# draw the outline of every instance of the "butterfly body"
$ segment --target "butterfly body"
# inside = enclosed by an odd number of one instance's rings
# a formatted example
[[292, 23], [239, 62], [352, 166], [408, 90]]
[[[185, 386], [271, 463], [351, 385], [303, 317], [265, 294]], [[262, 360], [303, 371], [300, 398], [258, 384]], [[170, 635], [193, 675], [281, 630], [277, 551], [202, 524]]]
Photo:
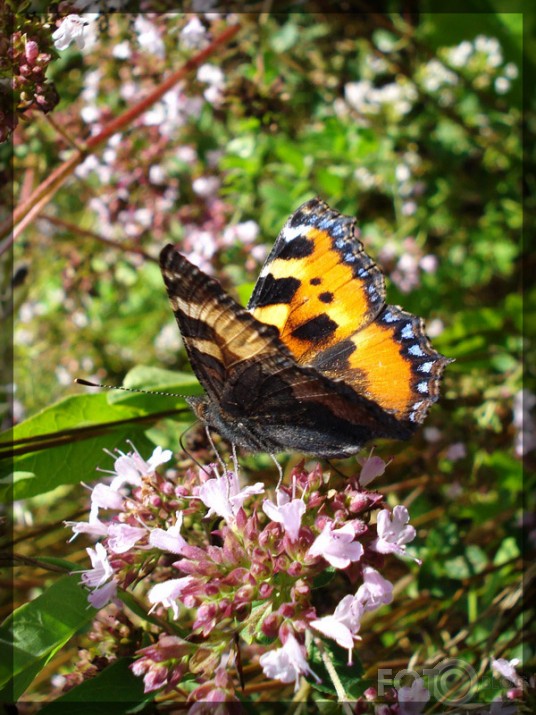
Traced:
[[192, 264], [170, 244], [162, 250], [160, 261], [167, 290], [191, 363], [207, 395], [188, 399], [196, 415], [230, 442], [254, 452], [296, 451], [325, 458], [350, 456], [358, 451], [366, 441], [380, 437], [407, 439], [423, 420], [430, 405], [438, 399], [440, 377], [448, 360], [434, 350], [425, 335], [421, 319], [386, 303], [383, 276], [359, 241], [354, 220], [332, 210], [319, 199], [312, 199], [297, 210], [283, 228], [264, 266], [246, 310], [232, 299], [219, 283]]

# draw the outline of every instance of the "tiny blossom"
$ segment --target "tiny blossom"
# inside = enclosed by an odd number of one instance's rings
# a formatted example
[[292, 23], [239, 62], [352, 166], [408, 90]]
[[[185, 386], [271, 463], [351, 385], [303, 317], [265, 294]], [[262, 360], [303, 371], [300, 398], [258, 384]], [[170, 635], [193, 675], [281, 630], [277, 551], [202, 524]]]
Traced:
[[142, 15], [137, 15], [134, 25], [134, 28], [138, 36], [138, 41], [141, 48], [146, 51], [158, 57], [163, 58], [165, 55], [165, 45], [155, 25], [149, 20]]
[[197, 72], [197, 80], [200, 82], [211, 85], [221, 85], [224, 81], [224, 74], [219, 66], [211, 64], [205, 64], [200, 66]]
[[460, 442], [456, 442], [449, 446], [445, 456], [449, 460], [453, 462], [457, 461], [466, 457], [467, 455], [467, 451], [464, 443]]
[[186, 543], [185, 539], [181, 536], [180, 531], [182, 526], [183, 516], [182, 512], [177, 512], [176, 517], [176, 523], [167, 529], [156, 528], [151, 531], [149, 537], [149, 541], [150, 545], [171, 553], [180, 554]]
[[354, 541], [355, 537], [355, 531], [352, 522], [347, 522], [343, 527], [336, 529], [333, 528], [333, 523], [327, 521], [321, 533], [315, 540], [309, 549], [308, 554], [311, 556], [321, 556], [333, 566], [342, 569], [347, 568], [351, 562], [357, 561], [362, 557], [364, 550], [362, 545], [358, 542]]
[[438, 261], [437, 256], [432, 254], [428, 254], [424, 256], [419, 260], [419, 267], [424, 271], [428, 273], [436, 273], [438, 266]]
[[228, 226], [224, 231], [223, 236], [224, 241], [227, 245], [231, 245], [237, 242], [247, 245], [253, 243], [256, 239], [259, 233], [259, 226], [255, 221], [251, 220], [245, 222], [239, 223], [232, 226]]
[[264, 673], [269, 678], [277, 679], [284, 683], [295, 682], [295, 690], [297, 690], [300, 676], [310, 674], [319, 682], [321, 681], [314, 673], [309, 666], [304, 655], [304, 650], [293, 635], [289, 634], [283, 646], [262, 655], [259, 660]]
[[503, 94], [507, 93], [510, 89], [511, 85], [510, 81], [505, 77], [499, 77], [495, 79], [494, 85], [495, 89], [498, 94]]
[[447, 50], [447, 57], [450, 64], [455, 67], [464, 67], [469, 59], [473, 52], [473, 45], [468, 41], [463, 41], [458, 45]]
[[287, 493], [279, 489], [276, 493], [277, 505], [268, 500], [264, 500], [263, 505], [264, 512], [274, 521], [282, 524], [289, 538], [292, 542], [296, 541], [298, 537], [301, 521], [306, 509], [305, 502], [301, 499], [290, 499]]
[[73, 40], [79, 49], [83, 49], [85, 45], [84, 32], [86, 28], [89, 24], [88, 20], [81, 16], [74, 14], [70, 14], [64, 18], [60, 26], [52, 35], [55, 47], [61, 51], [67, 49]]
[[125, 41], [115, 44], [112, 51], [113, 56], [119, 59], [124, 60], [130, 58], [131, 54], [131, 49], [130, 44], [127, 40], [123, 40]]
[[430, 698], [430, 694], [424, 683], [423, 678], [416, 677], [411, 686], [404, 686], [397, 689], [400, 715], [416, 715], [422, 711]]
[[361, 625], [360, 621], [363, 614], [363, 607], [361, 603], [355, 596], [347, 595], [338, 604], [333, 614], [321, 618], [310, 622], [311, 626], [324, 635], [334, 640], [342, 647], [348, 649], [348, 661], [351, 665], [352, 652], [354, 645], [354, 639]]
[[141, 476], [153, 474], [156, 468], [171, 459], [172, 453], [170, 450], [164, 450], [159, 446], [156, 447], [148, 461], [144, 461], [137, 452], [126, 455], [122, 452], [120, 457], [115, 460], [114, 467], [114, 472], [117, 476], [112, 480], [110, 487], [115, 490], [119, 489], [126, 483], [139, 486], [141, 483]]
[[172, 608], [174, 619], [177, 619], [179, 615], [179, 609], [177, 601], [180, 597], [183, 590], [194, 580], [190, 575], [176, 579], [171, 579], [162, 583], [157, 584], [150, 589], [147, 597], [149, 601], [153, 605], [150, 612], [154, 610], [158, 604], [162, 604], [165, 608]]
[[513, 402], [513, 424], [516, 431], [515, 440], [515, 451], [518, 456], [524, 456], [536, 448], [536, 422], [532, 414], [532, 411], [536, 405], [536, 395], [528, 389], [522, 389], [515, 394]]
[[192, 17], [189, 21], [182, 29], [180, 32], [180, 36], [183, 46], [189, 49], [201, 49], [208, 44], [208, 39], [206, 36], [206, 29], [202, 24], [198, 17]]
[[500, 676], [508, 680], [517, 687], [522, 687], [523, 681], [516, 671], [516, 667], [520, 664], [520, 659], [516, 658], [512, 659], [509, 661], [503, 658], [492, 659], [491, 667], [494, 672]]
[[239, 480], [235, 472], [228, 472], [226, 476], [213, 478], [209, 479], [199, 488], [197, 496], [209, 509], [207, 516], [217, 514], [222, 517], [228, 522], [233, 522], [239, 509], [247, 498], [255, 494], [259, 494], [264, 492], [264, 484], [259, 482], [240, 490]]
[[386, 462], [377, 456], [372, 456], [372, 450], [368, 458], [357, 458], [362, 467], [359, 478], [359, 483], [362, 488], [366, 486], [377, 477], [381, 476], [384, 474], [386, 466]]
[[203, 198], [207, 198], [216, 194], [220, 185], [220, 181], [217, 177], [211, 176], [203, 176], [195, 179], [192, 183], [193, 191], [199, 196]]
[[394, 506], [392, 516], [388, 509], [384, 509], [379, 512], [377, 518], [377, 528], [378, 538], [372, 543], [372, 548], [380, 553], [386, 554], [393, 553], [404, 556], [406, 553], [405, 545], [413, 540], [416, 534], [414, 527], [409, 525], [409, 513], [406, 507], [401, 505]]
[[356, 598], [362, 605], [365, 611], [369, 611], [377, 609], [382, 605], [386, 605], [392, 602], [393, 596], [393, 586], [391, 582], [386, 579], [374, 568], [368, 566], [363, 569], [363, 576], [364, 582], [359, 588], [356, 594]]
[[91, 514], [97, 516], [99, 508], [110, 509], [121, 509], [123, 504], [123, 496], [110, 486], [102, 483], [99, 483], [93, 488], [91, 496]]
[[435, 318], [428, 322], [426, 331], [428, 336], [432, 338], [439, 336], [444, 330], [444, 324], [442, 320], [438, 318]]
[[104, 546], [98, 542], [95, 549], [87, 548], [86, 550], [90, 558], [93, 568], [82, 572], [82, 577], [81, 581], [84, 585], [93, 590], [88, 599], [91, 604], [96, 608], [100, 608], [112, 599], [116, 594], [117, 588], [117, 584], [113, 578], [114, 572], [109, 562], [107, 553]]
[[132, 525], [121, 523], [115, 523], [110, 525], [108, 532], [108, 545], [111, 551], [117, 554], [124, 553], [128, 551], [139, 541], [145, 536], [147, 532], [145, 528], [130, 526]]

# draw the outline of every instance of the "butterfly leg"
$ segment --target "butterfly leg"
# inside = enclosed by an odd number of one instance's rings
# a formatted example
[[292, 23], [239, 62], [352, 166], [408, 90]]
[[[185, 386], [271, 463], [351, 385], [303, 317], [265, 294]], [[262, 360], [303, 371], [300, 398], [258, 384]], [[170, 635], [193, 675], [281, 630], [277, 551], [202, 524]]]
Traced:
[[236, 446], [234, 442], [231, 444], [232, 450], [232, 461], [234, 470], [238, 479], [239, 476], [239, 465], [237, 455]]
[[210, 432], [210, 428], [206, 424], [205, 429], [206, 435], [218, 462], [222, 469], [222, 473], [225, 474], [227, 470], [226, 466], [217, 449], [211, 436]]
[[278, 470], [279, 475], [279, 479], [277, 484], [276, 487], [276, 491], [280, 488], [283, 478], [283, 470], [276, 458], [275, 455], [270, 453], [270, 455], [269, 455], [276, 466]]

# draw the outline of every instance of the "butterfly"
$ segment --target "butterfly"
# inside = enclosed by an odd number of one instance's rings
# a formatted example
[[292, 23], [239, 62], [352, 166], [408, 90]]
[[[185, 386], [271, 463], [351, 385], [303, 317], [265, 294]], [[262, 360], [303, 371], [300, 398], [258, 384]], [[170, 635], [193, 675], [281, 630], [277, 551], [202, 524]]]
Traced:
[[200, 421], [230, 442], [253, 452], [295, 451], [321, 458], [347, 457], [358, 452], [366, 442], [378, 438], [408, 439], [423, 421], [430, 406], [438, 399], [441, 375], [449, 360], [434, 350], [424, 332], [423, 320], [393, 305], [386, 305], [383, 274], [363, 249], [355, 219], [333, 210], [319, 198], [312, 198], [295, 211], [283, 227], [261, 271], [246, 310], [211, 277], [190, 262], [170, 244], [160, 253], [160, 264], [169, 297], [192, 367], [207, 394], [187, 400]]

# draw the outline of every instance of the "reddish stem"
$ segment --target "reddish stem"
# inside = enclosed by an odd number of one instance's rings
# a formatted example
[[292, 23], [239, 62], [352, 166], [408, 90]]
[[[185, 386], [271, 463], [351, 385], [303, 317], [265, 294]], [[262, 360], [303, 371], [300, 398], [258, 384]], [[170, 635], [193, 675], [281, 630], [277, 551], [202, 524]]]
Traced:
[[[109, 137], [127, 126], [157, 101], [178, 82], [185, 78], [189, 73], [203, 63], [221, 45], [226, 43], [234, 37], [240, 29], [240, 25], [232, 25], [225, 30], [212, 41], [210, 45], [185, 62], [181, 68], [172, 74], [143, 99], [107, 124], [100, 133], [89, 138], [86, 143], [85, 151], [79, 151], [58, 167], [37, 187], [28, 199], [15, 209], [12, 222], [7, 220], [0, 227], [0, 239], [8, 237], [12, 229], [17, 227], [31, 213], [31, 219], [35, 218], [34, 208], [39, 204], [39, 213], [67, 178], [92, 150], [103, 144]], [[9, 240], [3, 243], [0, 249], [0, 255], [13, 242]]]

